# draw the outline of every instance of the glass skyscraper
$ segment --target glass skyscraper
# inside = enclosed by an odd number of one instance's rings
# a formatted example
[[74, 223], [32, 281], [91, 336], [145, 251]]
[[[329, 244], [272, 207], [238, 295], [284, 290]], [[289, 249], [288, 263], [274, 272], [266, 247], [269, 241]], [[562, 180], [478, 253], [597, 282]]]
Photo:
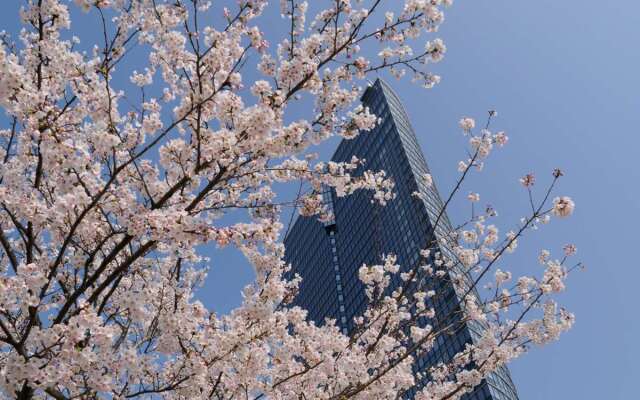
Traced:
[[[335, 192], [329, 190], [324, 193], [326, 203], [333, 209], [334, 220], [322, 222], [312, 217], [298, 217], [285, 239], [285, 260], [293, 265], [292, 273], [297, 273], [303, 278], [295, 304], [308, 310], [310, 319], [322, 324], [325, 318], [335, 319], [344, 333], [349, 334], [354, 328], [353, 319], [364, 311], [367, 300], [362, 282], [358, 279], [358, 270], [364, 264], [380, 264], [382, 254], [396, 254], [398, 263], [405, 272], [420, 264], [420, 250], [429, 243], [431, 248], [455, 259], [447, 247], [438, 244], [453, 229], [446, 215], [442, 215], [434, 231], [433, 225], [443, 205], [442, 201], [434, 185], [428, 186], [424, 179], [429, 170], [406, 113], [398, 97], [384, 81], [378, 80], [363, 93], [362, 102], [382, 120], [372, 132], [365, 132], [350, 140], [342, 140], [332, 158], [335, 162], [348, 161], [354, 155], [367, 162], [354, 173], [359, 175], [365, 170], [383, 170], [394, 180], [396, 197], [385, 206], [372, 203], [372, 192], [360, 191], [345, 197], [337, 197]], [[467, 344], [477, 339], [482, 329], [477, 323], [459, 323], [452, 335], [440, 335], [432, 350], [415, 358], [414, 372], [422, 371], [441, 362], [447, 362]], [[503, 368], [487, 377], [474, 391], [465, 395], [464, 400], [513, 400], [518, 398], [508, 370]], [[432, 304], [438, 316], [459, 315], [459, 291], [470, 288], [467, 281], [456, 287], [447, 279], [441, 279], [435, 287], [438, 294]], [[418, 382], [418, 386], [404, 396], [411, 398], [423, 382]], [[391, 287], [396, 287], [402, 283], [395, 275]], [[421, 197], [412, 196], [413, 192], [421, 192]]]

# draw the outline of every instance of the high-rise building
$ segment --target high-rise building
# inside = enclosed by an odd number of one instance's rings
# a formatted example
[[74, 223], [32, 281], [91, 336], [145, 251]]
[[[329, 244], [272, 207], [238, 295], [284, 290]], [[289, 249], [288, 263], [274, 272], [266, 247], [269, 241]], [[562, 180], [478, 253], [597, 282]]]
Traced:
[[[396, 197], [384, 207], [373, 203], [371, 192], [361, 191], [345, 197], [338, 197], [331, 189], [324, 193], [326, 203], [332, 208], [334, 219], [322, 223], [312, 217], [298, 217], [285, 239], [285, 259], [303, 279], [295, 303], [308, 310], [310, 319], [321, 324], [327, 318], [334, 319], [346, 335], [354, 330], [354, 317], [361, 315], [367, 305], [364, 286], [358, 277], [358, 270], [364, 264], [380, 264], [382, 254], [396, 254], [398, 263], [405, 272], [421, 263], [419, 251], [427, 246], [455, 259], [448, 247], [438, 244], [453, 230], [446, 214], [440, 215], [443, 203], [434, 185], [428, 185], [424, 179], [429, 170], [407, 115], [398, 97], [384, 81], [378, 80], [363, 93], [362, 102], [382, 120], [372, 132], [365, 132], [350, 140], [342, 140], [332, 158], [335, 162], [348, 161], [353, 155], [366, 160], [366, 165], [358, 170], [355, 175], [367, 170], [383, 170], [394, 180]], [[467, 344], [478, 339], [483, 327], [476, 323], [459, 323], [452, 335], [440, 335], [432, 350], [415, 358], [414, 371], [422, 371], [441, 362], [447, 362]], [[504, 367], [491, 374], [472, 392], [462, 398], [468, 400], [516, 400], [517, 394], [508, 370]], [[455, 287], [447, 278], [437, 284], [437, 296], [432, 305], [437, 315], [459, 315], [460, 292], [469, 288], [469, 281]], [[402, 281], [395, 275], [391, 287], [398, 287]], [[412, 399], [419, 385], [404, 396]], [[419, 192], [422, 196], [413, 196], [413, 192]]]

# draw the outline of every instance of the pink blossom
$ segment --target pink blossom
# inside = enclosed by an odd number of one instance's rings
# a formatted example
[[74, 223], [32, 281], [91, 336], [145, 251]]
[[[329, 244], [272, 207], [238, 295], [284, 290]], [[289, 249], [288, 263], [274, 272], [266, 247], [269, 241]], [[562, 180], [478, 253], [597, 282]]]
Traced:
[[469, 117], [464, 117], [459, 121], [459, 125], [463, 130], [466, 133], [470, 132], [475, 126], [475, 120]]
[[554, 198], [553, 203], [553, 212], [555, 216], [562, 217], [566, 217], [570, 216], [573, 212], [575, 208], [575, 204], [571, 198], [566, 196], [561, 196], [563, 197], [558, 197]]
[[529, 187], [533, 186], [535, 183], [535, 176], [532, 174], [528, 174], [521, 178], [520, 177], [520, 182], [523, 186], [528, 188]]
[[[429, 374], [432, 379], [416, 394], [417, 399], [457, 398], [502, 365], [521, 355], [524, 343], [549, 343], [572, 326], [573, 315], [554, 304], [552, 295], [563, 290], [568, 270], [544, 252], [540, 260], [546, 269], [535, 276], [517, 277], [502, 264], [502, 254], [516, 250], [516, 239], [528, 237], [515, 231], [502, 235], [490, 219], [498, 214], [489, 206], [484, 214], [450, 224], [430, 173], [418, 177], [416, 206], [426, 205], [432, 219], [434, 243], [425, 243], [412, 264], [402, 264], [394, 254], [380, 254], [382, 262], [363, 265], [357, 271], [366, 295], [362, 314], [353, 319], [358, 335], [349, 336], [342, 320], [310, 322], [307, 311], [293, 305], [303, 282], [283, 260], [285, 225], [291, 211], [327, 223], [333, 217], [322, 194], [330, 191], [340, 198], [365, 190], [377, 207], [393, 207], [397, 188], [385, 170], [370, 170], [366, 160], [354, 157], [344, 162], [318, 161], [316, 145], [338, 136], [346, 140], [369, 134], [382, 120], [359, 102], [367, 80], [385, 71], [429, 89], [441, 80], [430, 68], [446, 54], [445, 42], [432, 36], [442, 23], [449, 0], [402, 0], [396, 11], [368, 9], [365, 1], [338, 1], [319, 6], [308, 1], [279, 1], [283, 36], [267, 43], [264, 13], [274, 5], [265, 0], [243, 0], [228, 8], [211, 1], [189, 1], [47, 0], [25, 2], [16, 49], [0, 44], [0, 108], [15, 124], [0, 130], [4, 162], [0, 171], [0, 335], [2, 342], [0, 397], [69, 398], [95, 397], [242, 398], [248, 396], [283, 399], [340, 397], [394, 400], [416, 385], [414, 355], [431, 351], [449, 333], [431, 321], [447, 317], [430, 305], [450, 283], [463, 301], [454, 320], [482, 320], [483, 333]], [[226, 314], [197, 300], [210, 268], [219, 268], [220, 258], [205, 249], [214, 246], [236, 248], [250, 263], [256, 278], [242, 290], [241, 304]], [[466, 117], [459, 121], [472, 149], [458, 167], [466, 176], [481, 170], [494, 148], [506, 144], [507, 135], [483, 130], [474, 137], [475, 120]], [[107, 44], [82, 41], [89, 51], [75, 50], [77, 25], [101, 24], [105, 14]], [[513, 279], [517, 286], [479, 298], [463, 276], [494, 276], [497, 287]], [[554, 199], [553, 214], [566, 217], [575, 209], [570, 198]], [[297, 197], [283, 198], [278, 188], [289, 183], [300, 188]], [[78, 15], [85, 23], [71, 24], [70, 6], [93, 12]], [[501, 310], [523, 318], [515, 325], [496, 316]], [[332, 267], [327, 278], [341, 283]], [[565, 246], [565, 255], [575, 254], [575, 247]], [[476, 203], [480, 196], [472, 192], [467, 198]], [[533, 229], [525, 218], [522, 230]]]

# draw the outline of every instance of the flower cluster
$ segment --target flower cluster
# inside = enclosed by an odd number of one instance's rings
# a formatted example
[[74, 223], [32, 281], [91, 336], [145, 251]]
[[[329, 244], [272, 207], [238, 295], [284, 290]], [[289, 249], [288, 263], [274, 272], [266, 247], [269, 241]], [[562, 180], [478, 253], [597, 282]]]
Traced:
[[[381, 265], [365, 266], [358, 272], [370, 301], [351, 336], [344, 335], [332, 320], [320, 326], [307, 320], [307, 312], [291, 305], [300, 281], [283, 261], [281, 207], [292, 204], [305, 216], [330, 219], [321, 194], [331, 189], [340, 197], [364, 190], [381, 206], [394, 198], [394, 184], [383, 171], [366, 171], [366, 160], [321, 163], [310, 153], [314, 145], [334, 136], [349, 139], [372, 130], [379, 121], [372, 111], [357, 104], [366, 78], [383, 69], [399, 77], [409, 72], [419, 84], [430, 88], [440, 79], [428, 69], [445, 55], [446, 45], [438, 38], [425, 39], [441, 25], [449, 0], [404, 0], [397, 15], [384, 9], [394, 1], [336, 1], [310, 15], [309, 1], [279, 1], [287, 36], [271, 42], [258, 22], [270, 3], [265, 0], [241, 0], [231, 9], [206, 0], [75, 0], [76, 6], [61, 0], [28, 0], [20, 15], [25, 27], [19, 33], [19, 47], [4, 37], [0, 49], [0, 105], [11, 121], [0, 137], [0, 397], [72, 399], [77, 398], [357, 398], [396, 399], [418, 384], [412, 371], [414, 356], [427, 353], [448, 329], [438, 324], [434, 307], [441, 281], [452, 283], [465, 301], [462, 320], [476, 319], [486, 325], [484, 337], [429, 374], [434, 378], [417, 396], [425, 399], [458, 398], [492, 371], [523, 352], [525, 342], [545, 343], [569, 327], [574, 317], [552, 304], [551, 295], [562, 290], [569, 271], [564, 264], [576, 247], [566, 247], [564, 260], [540, 259], [545, 268], [540, 277], [521, 277], [511, 289], [512, 274], [494, 269], [505, 251], [514, 251], [523, 232], [554, 216], [570, 216], [575, 204], [567, 197], [558, 197], [550, 210], [539, 209], [516, 230], [502, 236], [488, 220], [497, 214], [490, 207], [458, 231], [442, 227], [444, 216], [433, 223], [437, 241], [424, 248], [419, 267], [401, 266], [388, 254]], [[237, 247], [255, 268], [255, 280], [243, 290], [243, 304], [224, 316], [197, 301], [197, 290], [216, 263], [201, 252], [207, 245]], [[460, 164], [464, 176], [509, 139], [503, 132], [473, 134], [475, 120], [464, 117], [460, 126], [469, 136], [472, 157]], [[96, 44], [70, 38], [70, 7], [79, 7], [104, 33]], [[519, 325], [499, 319], [500, 313], [513, 306], [543, 311], [542, 318], [526, 318]], [[474, 296], [475, 286], [493, 267], [497, 294], [485, 301]], [[300, 183], [300, 195], [294, 200], [280, 200], [273, 186], [290, 182]], [[135, 51], [146, 62], [129, 71], [126, 60]], [[422, 176], [423, 187], [435, 191], [430, 174]], [[470, 274], [479, 279], [470, 286], [462, 277]], [[481, 198], [475, 192], [468, 198], [475, 204]]]

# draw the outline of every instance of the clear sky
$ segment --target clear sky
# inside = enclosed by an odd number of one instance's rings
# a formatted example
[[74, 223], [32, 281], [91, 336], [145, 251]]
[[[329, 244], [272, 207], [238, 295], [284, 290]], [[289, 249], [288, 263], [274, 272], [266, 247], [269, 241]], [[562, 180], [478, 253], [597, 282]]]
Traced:
[[[507, 260], [516, 274], [538, 267], [533, 257], [539, 248], [573, 242], [578, 246], [579, 258], [587, 264], [587, 270], [572, 276], [560, 302], [577, 315], [576, 326], [557, 343], [533, 351], [510, 367], [522, 400], [573, 399], [640, 399], [636, 385], [640, 377], [640, 302], [637, 295], [640, 267], [634, 257], [640, 211], [638, 159], [640, 115], [640, 2], [636, 0], [607, 1], [581, 0], [457, 0], [446, 16], [446, 21], [437, 35], [445, 40], [448, 50], [445, 59], [433, 69], [443, 77], [442, 83], [430, 91], [411, 86], [409, 80], [388, 79], [404, 102], [441, 193], [447, 193], [457, 178], [456, 164], [464, 155], [464, 142], [456, 123], [463, 114], [483, 119], [488, 109], [499, 110], [495, 126], [506, 130], [510, 137], [509, 145], [490, 159], [484, 172], [465, 187], [465, 191], [480, 191], [483, 203], [490, 202], [499, 212], [504, 229], [523, 216], [528, 201], [516, 179], [528, 172], [536, 173], [540, 183], [551, 179], [551, 170], [558, 165], [567, 172], [558, 191], [571, 196], [578, 203], [574, 217], [545, 228], [546, 234], [529, 235], [520, 246], [524, 249]], [[251, 269], [236, 251], [212, 251], [212, 270], [200, 297], [209, 307], [224, 311], [240, 303], [240, 288], [252, 278]], [[1, 0], [0, 29], [16, 32], [18, 0]], [[80, 36], [95, 36], [95, 15], [90, 21], [75, 22]], [[451, 219], [461, 221], [468, 210], [462, 201], [453, 205]], [[264, 16], [269, 30], [281, 23], [277, 10]], [[328, 157], [335, 142], [320, 148], [322, 156]]]

